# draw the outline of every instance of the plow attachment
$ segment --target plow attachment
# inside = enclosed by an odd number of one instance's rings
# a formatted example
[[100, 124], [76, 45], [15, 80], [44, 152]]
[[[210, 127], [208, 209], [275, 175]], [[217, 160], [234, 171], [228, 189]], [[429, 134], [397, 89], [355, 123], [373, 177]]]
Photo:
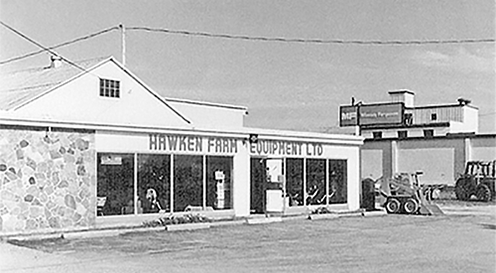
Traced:
[[427, 200], [424, 195], [420, 194], [419, 193], [420, 203], [419, 214], [424, 215], [431, 215], [435, 216], [440, 215], [444, 215], [444, 213], [439, 207], [439, 206], [432, 203]]

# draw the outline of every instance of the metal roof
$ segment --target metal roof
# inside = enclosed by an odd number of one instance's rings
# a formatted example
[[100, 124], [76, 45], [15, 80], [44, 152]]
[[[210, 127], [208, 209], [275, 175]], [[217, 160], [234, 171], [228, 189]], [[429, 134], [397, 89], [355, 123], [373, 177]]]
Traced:
[[58, 67], [47, 67], [35, 68], [12, 72], [4, 74], [0, 74], [0, 110], [11, 110], [39, 96], [55, 87], [92, 68], [105, 60], [109, 59], [109, 57], [74, 62], [77, 66], [66, 63], [65, 62]]

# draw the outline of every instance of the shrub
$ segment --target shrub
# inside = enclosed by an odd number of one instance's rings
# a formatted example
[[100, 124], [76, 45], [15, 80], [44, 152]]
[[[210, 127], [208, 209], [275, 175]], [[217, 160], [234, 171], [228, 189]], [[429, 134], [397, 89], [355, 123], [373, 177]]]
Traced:
[[175, 224], [198, 223], [206, 222], [210, 222], [210, 219], [202, 215], [198, 214], [186, 214], [184, 215], [171, 215], [159, 218], [155, 220], [147, 221], [143, 222], [142, 226], [147, 227], [154, 227], [170, 225]]

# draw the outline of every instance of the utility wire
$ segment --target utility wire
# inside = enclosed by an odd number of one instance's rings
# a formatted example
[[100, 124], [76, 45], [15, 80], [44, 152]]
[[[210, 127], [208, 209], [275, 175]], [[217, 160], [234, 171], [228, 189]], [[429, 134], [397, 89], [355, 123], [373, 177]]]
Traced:
[[[183, 30], [175, 30], [160, 28], [155, 28], [135, 26], [136, 27], [126, 27], [125, 30], [137, 31], [158, 32], [172, 34], [191, 36], [196, 36], [212, 38], [218, 38], [240, 40], [274, 42], [299, 43], [330, 44], [344, 44], [367, 45], [413, 45], [436, 44], [458, 44], [481, 43], [495, 43], [495, 38], [481, 39], [442, 40], [411, 40], [407, 41], [393, 40], [388, 41], [372, 40], [336, 40], [314, 39], [291, 38], [275, 37], [249, 36], [241, 35], [219, 34], [204, 32], [198, 32]], [[30, 57], [41, 53], [72, 44], [78, 42], [96, 37], [114, 30], [120, 29], [120, 26], [115, 26], [84, 36], [56, 45], [46, 48], [42, 46], [42, 50], [37, 51], [11, 58], [6, 60], [0, 61], [0, 65], [2, 65]], [[3, 25], [15, 32], [14, 30], [2, 22]]]
[[116, 26], [115, 26], [84, 36], [56, 45], [37, 51], [29, 53], [24, 55], [11, 58], [6, 60], [0, 61], [0, 65], [1, 65], [16, 61], [40, 54], [41, 53], [48, 51], [46, 50], [51, 50], [65, 46], [81, 41], [89, 39], [106, 33], [117, 29], [120, 27]]
[[45, 47], [37, 42], [18, 31], [10, 26], [6, 24], [2, 21], [0, 21], [1, 26], [2, 25], [13, 32], [18, 35], [46, 51], [47, 51], [54, 55], [58, 57], [62, 60], [75, 67], [87, 73], [93, 74], [84, 68], [73, 62], [64, 57], [50, 49]]
[[139, 31], [156, 32], [192, 36], [198, 36], [212, 38], [218, 38], [240, 40], [262, 41], [269, 42], [303, 43], [328, 44], [345, 44], [368, 45], [413, 45], [436, 44], [456, 44], [479, 43], [491, 43], [495, 42], [495, 38], [483, 39], [472, 39], [450, 40], [411, 40], [407, 41], [393, 40], [388, 41], [372, 40], [336, 40], [314, 39], [291, 38], [275, 37], [249, 36], [224, 34], [219, 34], [204, 32], [197, 32], [182, 30], [175, 30], [159, 28], [155, 28], [135, 26], [136, 27], [126, 27], [126, 30]]
[[485, 116], [494, 115], [496, 114], [496, 112], [491, 112], [487, 113], [479, 114], [479, 117]]

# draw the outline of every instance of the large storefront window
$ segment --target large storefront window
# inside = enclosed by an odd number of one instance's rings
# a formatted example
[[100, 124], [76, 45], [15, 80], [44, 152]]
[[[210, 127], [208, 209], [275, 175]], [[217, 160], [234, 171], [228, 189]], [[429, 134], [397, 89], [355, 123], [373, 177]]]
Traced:
[[333, 204], [338, 203], [347, 203], [347, 160], [329, 160], [329, 190], [330, 198], [329, 203]]
[[197, 207], [203, 207], [203, 156], [183, 155], [178, 155], [174, 157], [174, 211], [184, 211], [188, 206]]
[[170, 155], [148, 155], [138, 154], [138, 213], [157, 213], [161, 211], [170, 212]]
[[326, 163], [326, 159], [307, 159], [306, 170], [307, 181], [306, 186], [307, 195], [306, 204], [309, 205], [326, 205], [326, 177], [325, 173], [326, 169], [325, 167]]
[[97, 215], [109, 215], [130, 214], [134, 213], [134, 154], [98, 154], [97, 173], [98, 178], [97, 189]]
[[303, 159], [296, 159], [288, 158], [286, 161], [287, 170], [286, 168], [286, 194], [289, 199], [289, 206], [303, 206]]
[[231, 186], [232, 168], [233, 162], [231, 157], [208, 156], [206, 157], [207, 183], [206, 206], [217, 210], [226, 209], [230, 209], [232, 201]]

